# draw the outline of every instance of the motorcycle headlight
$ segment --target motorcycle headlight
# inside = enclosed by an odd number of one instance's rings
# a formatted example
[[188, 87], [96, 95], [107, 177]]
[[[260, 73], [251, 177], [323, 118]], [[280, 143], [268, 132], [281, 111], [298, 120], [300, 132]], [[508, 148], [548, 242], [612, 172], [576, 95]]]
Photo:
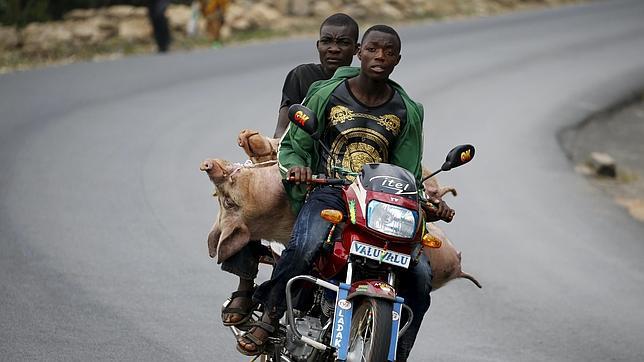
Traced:
[[404, 208], [374, 200], [368, 204], [367, 213], [367, 226], [374, 230], [391, 236], [403, 238], [411, 238], [415, 235], [416, 228], [417, 212]]

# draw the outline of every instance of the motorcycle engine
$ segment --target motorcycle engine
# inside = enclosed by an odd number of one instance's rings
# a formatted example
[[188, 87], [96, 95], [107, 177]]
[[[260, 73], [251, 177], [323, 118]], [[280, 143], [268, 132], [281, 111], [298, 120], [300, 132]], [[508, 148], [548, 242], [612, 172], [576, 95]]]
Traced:
[[[304, 336], [306, 336], [314, 340], [320, 341], [323, 331], [320, 319], [315, 317], [304, 315], [306, 316], [295, 318], [295, 323], [298, 331]], [[314, 347], [308, 345], [296, 339], [296, 337], [287, 328], [287, 342], [286, 347], [295, 361], [306, 361], [314, 350]]]
[[336, 293], [330, 290], [324, 290], [320, 296], [319, 300], [319, 304], [322, 312], [327, 318], [331, 318], [333, 316], [335, 309], [335, 305]]

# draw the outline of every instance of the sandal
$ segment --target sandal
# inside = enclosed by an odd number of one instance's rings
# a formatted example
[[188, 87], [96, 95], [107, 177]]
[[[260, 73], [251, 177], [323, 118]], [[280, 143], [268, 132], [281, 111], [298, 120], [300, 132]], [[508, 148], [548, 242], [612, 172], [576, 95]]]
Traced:
[[[221, 314], [222, 321], [224, 326], [234, 326], [243, 324], [247, 322], [252, 316], [252, 314], [257, 305], [258, 304], [254, 302], [250, 302], [252, 303], [246, 308], [236, 307], [227, 307], [229, 306], [222, 307]], [[243, 298], [252, 299], [253, 294], [255, 289], [254, 288], [250, 290], [236, 291], [231, 294], [230, 301], [227, 305], [229, 305], [234, 299], [239, 298]], [[236, 314], [242, 317], [240, 320], [233, 322], [228, 322], [224, 321], [232, 314]]]
[[[268, 323], [261, 321], [252, 322], [251, 327], [255, 328], [248, 331], [241, 335], [238, 340], [237, 346], [237, 350], [241, 353], [247, 356], [256, 356], [262, 354], [266, 348], [267, 342], [272, 334], [276, 331], [276, 327]], [[265, 338], [261, 339], [258, 337], [252, 334], [251, 330], [253, 331], [258, 328], [263, 330], [268, 333]], [[249, 350], [245, 348], [239, 343], [243, 339], [247, 340], [245, 342], [253, 343], [255, 345], [255, 349]]]

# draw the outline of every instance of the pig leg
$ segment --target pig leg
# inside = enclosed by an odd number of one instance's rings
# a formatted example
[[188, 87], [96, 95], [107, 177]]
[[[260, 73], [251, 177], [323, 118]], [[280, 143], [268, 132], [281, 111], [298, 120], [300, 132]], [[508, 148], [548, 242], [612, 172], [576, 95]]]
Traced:
[[451, 187], [443, 186], [445, 187], [441, 187], [438, 189], [437, 196], [440, 198], [445, 195], [445, 194], [450, 193], [454, 196], [457, 196], [457, 192], [455, 188]]
[[478, 288], [482, 288], [482, 286], [478, 280], [473, 276], [465, 272], [461, 271], [460, 276], [459, 274], [458, 278], [462, 278], [467, 279], [474, 283]]
[[[473, 283], [479, 288], [482, 288], [482, 286], [478, 280], [473, 276], [459, 269], [459, 273], [457, 277], [458, 278], [462, 278], [470, 280]], [[461, 252], [458, 252], [458, 254], [459, 264], [460, 264], [462, 260], [462, 256]]]
[[247, 154], [253, 163], [260, 163], [275, 160], [277, 155], [277, 139], [270, 139], [253, 130], [243, 129], [238, 136], [238, 145], [243, 148], [245, 153]]

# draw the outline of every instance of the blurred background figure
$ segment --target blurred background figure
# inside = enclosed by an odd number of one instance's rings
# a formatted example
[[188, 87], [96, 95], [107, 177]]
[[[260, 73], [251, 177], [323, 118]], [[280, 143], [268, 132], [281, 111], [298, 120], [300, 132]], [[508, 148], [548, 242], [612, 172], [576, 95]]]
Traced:
[[221, 29], [225, 20], [225, 12], [229, 4], [230, 0], [199, 0], [203, 16], [206, 21], [206, 31], [208, 36], [213, 43], [214, 48], [215, 47], [221, 46]]
[[149, 16], [153, 27], [153, 31], [156, 44], [157, 44], [158, 52], [163, 53], [167, 52], [170, 44], [171, 38], [167, 19], [165, 15], [165, 12], [171, 0], [149, 0], [148, 9]]

